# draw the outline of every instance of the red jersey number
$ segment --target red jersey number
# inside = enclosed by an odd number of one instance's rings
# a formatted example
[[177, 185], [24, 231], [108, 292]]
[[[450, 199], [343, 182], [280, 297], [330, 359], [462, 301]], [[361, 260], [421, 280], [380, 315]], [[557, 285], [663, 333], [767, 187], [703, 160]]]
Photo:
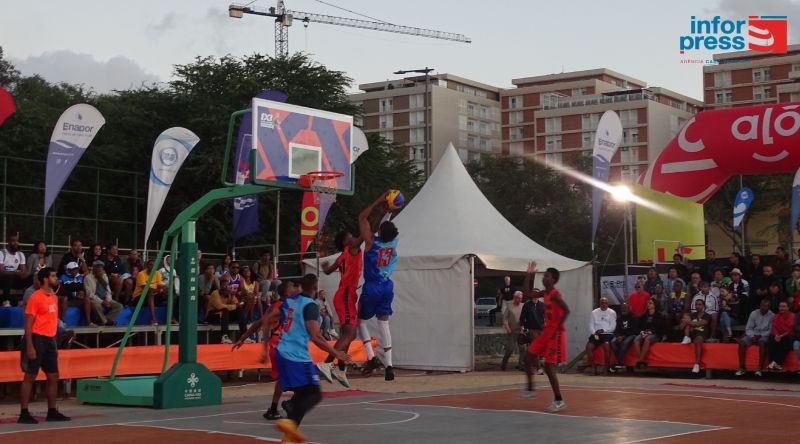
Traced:
[[383, 267], [388, 266], [391, 262], [392, 257], [394, 253], [394, 250], [391, 246], [386, 248], [381, 248], [378, 250], [378, 254], [377, 267]]
[[290, 307], [289, 307], [287, 311], [287, 316], [283, 329], [284, 332], [289, 332], [290, 329], [293, 322], [293, 313], [294, 309]]

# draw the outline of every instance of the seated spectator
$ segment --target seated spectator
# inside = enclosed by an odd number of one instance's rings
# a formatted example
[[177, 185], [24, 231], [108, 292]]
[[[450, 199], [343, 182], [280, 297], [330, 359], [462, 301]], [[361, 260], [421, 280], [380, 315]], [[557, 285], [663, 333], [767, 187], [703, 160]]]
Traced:
[[[243, 303], [240, 303], [233, 292], [229, 288], [229, 278], [226, 274], [219, 279], [220, 288], [212, 292], [209, 299], [208, 310], [206, 314], [206, 320], [211, 324], [217, 324], [221, 326], [221, 331], [222, 335], [221, 340], [221, 344], [232, 344], [233, 342], [229, 336], [229, 323], [232, 321], [238, 323], [240, 333], [243, 334], [247, 331], [247, 325], [243, 308]], [[243, 342], [248, 343], [254, 343], [252, 339], [248, 338]]]
[[783, 291], [783, 286], [780, 281], [776, 279], [770, 282], [768, 289], [767, 294], [765, 298], [769, 300], [771, 308], [774, 312], [778, 313], [778, 307], [781, 302], [788, 302], [785, 294]]
[[229, 277], [229, 288], [232, 293], [239, 295], [241, 282], [240, 267], [238, 261], [233, 261], [235, 262], [231, 262], [229, 270], [227, 274]]
[[88, 271], [88, 265], [84, 258], [84, 254], [81, 241], [77, 239], [72, 239], [70, 246], [70, 250], [62, 256], [57, 273], [59, 276], [64, 274], [67, 272], [66, 265], [71, 262], [75, 262], [79, 264], [81, 274], [85, 275]]
[[732, 298], [739, 301], [738, 310], [738, 315], [739, 319], [747, 319], [752, 311], [758, 309], [758, 307], [751, 308], [750, 286], [748, 281], [744, 280], [742, 277], [743, 275], [741, 270], [737, 268], [731, 269], [731, 281], [729, 288]]
[[716, 255], [715, 250], [708, 248], [710, 249], [706, 249], [706, 259], [700, 264], [699, 270], [702, 280], [709, 282], [713, 280], [714, 271], [718, 268], [716, 261]]
[[586, 347], [587, 366], [592, 366], [595, 374], [598, 374], [597, 367], [594, 358], [594, 351], [596, 347], [601, 347], [604, 355], [606, 370], [611, 373], [616, 372], [611, 368], [610, 361], [610, 343], [614, 338], [614, 332], [616, 328], [616, 313], [608, 307], [609, 303], [607, 298], [601, 297], [599, 303], [599, 307], [593, 310], [590, 317], [589, 327], [590, 335]]
[[792, 268], [791, 276], [786, 279], [785, 286], [786, 295], [790, 303], [790, 310], [796, 313], [800, 310], [800, 265], [793, 265]]
[[736, 313], [738, 312], [738, 300], [733, 299], [727, 286], [723, 286], [719, 288], [719, 321], [722, 333], [723, 342], [728, 342], [732, 335], [732, 325], [737, 325], [738, 321]]
[[655, 293], [651, 294], [651, 299], [655, 299], [659, 308], [661, 314], [664, 318], [668, 315], [669, 305], [669, 296], [665, 293], [663, 285], [657, 284], [655, 289]]
[[130, 295], [132, 288], [132, 283], [131, 276], [118, 254], [118, 246], [115, 244], [109, 244], [106, 248], [106, 253], [101, 260], [104, 264], [104, 270], [109, 282], [110, 287], [112, 290], [113, 298], [117, 301], [125, 301]]
[[663, 282], [658, 274], [657, 270], [654, 267], [647, 270], [647, 277], [643, 285], [643, 290], [651, 295], [655, 294], [656, 286], [660, 284], [663, 288]]
[[[520, 317], [520, 332], [521, 342], [525, 344], [530, 344], [542, 331], [544, 324], [544, 304], [541, 299], [541, 290], [534, 288], [528, 294], [529, 299], [523, 305]], [[539, 364], [538, 360], [531, 362], [531, 354], [525, 353], [524, 363], [527, 371], [529, 366], [533, 366], [536, 370], [536, 374], [543, 374], [542, 368]], [[527, 373], [533, 374], [531, 371]]]
[[717, 268], [713, 274], [713, 281], [710, 283], [711, 287], [711, 291], [719, 298], [719, 288], [726, 285], [730, 282], [730, 278], [726, 277], [722, 268]]
[[268, 305], [271, 303], [269, 293], [275, 289], [282, 282], [277, 279], [277, 274], [274, 265], [273, 257], [271, 252], [267, 251], [261, 254], [261, 256], [258, 262], [253, 265], [252, 270], [259, 285], [261, 301]]
[[99, 243], [95, 243], [89, 251], [89, 256], [87, 260], [87, 267], [95, 261], [98, 260], [103, 260], [103, 246]]
[[127, 271], [131, 276], [132, 281], [134, 281], [139, 272], [144, 269], [144, 265], [141, 260], [137, 249], [130, 250], [126, 259], [126, 266]]
[[[674, 291], [673, 288], [675, 282], [680, 281], [682, 285], [682, 288], [685, 288], [685, 281], [680, 277], [679, 272], [677, 267], [673, 265], [669, 267], [667, 277], [667, 279], [664, 284], [664, 292], [668, 295]], [[664, 309], [663, 305], [661, 308]]]
[[180, 291], [180, 280], [177, 269], [172, 270], [171, 259], [170, 255], [166, 255], [163, 260], [162, 267], [158, 271], [162, 279], [162, 281], [168, 292], [172, 284], [173, 297], [177, 299]]
[[253, 311], [258, 310], [259, 315], [265, 312], [264, 311], [259, 290], [259, 285], [255, 278], [255, 276], [249, 266], [246, 265], [241, 269], [239, 291], [239, 300], [244, 302], [244, 311], [248, 320], [253, 320]]
[[769, 301], [765, 299], [761, 301], [760, 308], [754, 311], [749, 315], [745, 330], [745, 336], [740, 339], [739, 346], [739, 368], [735, 376], [742, 376], [746, 374], [746, 351], [749, 346], [757, 344], [759, 347], [759, 363], [755, 375], [760, 377], [762, 375], [761, 371], [766, 363], [767, 351], [767, 347], [769, 340], [769, 336], [772, 329], [772, 321], [775, 314], [770, 310]]
[[677, 271], [677, 277], [684, 281], [689, 280], [689, 273], [687, 268], [684, 262], [684, 258], [681, 254], [677, 253], [673, 255], [673, 263], [670, 268], [675, 268]]
[[717, 342], [715, 338], [718, 322], [719, 302], [717, 296], [711, 292], [710, 283], [703, 281], [700, 285], [700, 292], [693, 297], [692, 301], [693, 313], [697, 307], [695, 303], [698, 299], [703, 301], [704, 312], [710, 316], [710, 326], [705, 330], [710, 334], [705, 338], [705, 342]]
[[[691, 275], [687, 290], [688, 295], [692, 298], [700, 292], [700, 284], [702, 281], [701, 274], [698, 272], [692, 272]], [[694, 307], [690, 304], [690, 308]]]
[[730, 256], [729, 256], [727, 269], [732, 271], [733, 269], [737, 269], [741, 270], [746, 268], [747, 264], [744, 261], [741, 255], [737, 252], [732, 252]]
[[46, 267], [52, 268], [52, 257], [47, 247], [47, 244], [43, 241], [36, 241], [33, 246], [32, 252], [28, 257], [26, 263], [28, 270], [28, 276], [32, 283], [32, 277], [40, 270]]
[[616, 370], [624, 369], [624, 357], [627, 351], [634, 340], [638, 331], [638, 319], [631, 312], [628, 305], [623, 303], [620, 307], [620, 313], [616, 321], [616, 327], [614, 331], [615, 338], [611, 345], [612, 351], [614, 352], [616, 360]]
[[59, 317], [63, 321], [68, 307], [76, 307], [82, 310], [85, 320], [86, 326], [95, 327], [99, 325], [92, 323], [91, 312], [91, 305], [89, 299], [86, 295], [84, 289], [84, 276], [79, 273], [80, 268], [77, 262], [71, 262], [66, 265], [67, 272], [60, 277], [60, 285], [57, 292], [59, 299]]
[[785, 248], [781, 246], [776, 247], [774, 254], [775, 255], [771, 263], [775, 276], [781, 279], [785, 279], [789, 277], [791, 273], [792, 269], [792, 265], [789, 260], [787, 256]]
[[215, 273], [215, 268], [213, 264], [207, 264], [204, 269], [204, 273], [199, 276], [198, 281], [198, 296], [200, 303], [200, 307], [203, 313], [207, 313], [207, 306], [209, 298], [212, 292], [219, 289], [219, 280]]
[[649, 293], [643, 290], [643, 284], [641, 281], [637, 281], [635, 285], [635, 290], [630, 294], [628, 298], [627, 303], [630, 309], [634, 316], [639, 317], [644, 313], [647, 301], [650, 297]]
[[153, 273], [153, 278], [147, 292], [147, 300], [150, 311], [152, 325], [159, 325], [155, 313], [155, 306], [157, 299], [160, 306], [165, 301], [167, 296], [166, 292], [166, 288], [163, 283], [159, 272], [154, 270], [154, 259], [148, 259], [144, 269], [138, 273], [136, 280], [135, 288], [129, 304], [134, 305], [138, 303], [138, 299], [144, 292], [144, 290], [151, 273]]
[[[711, 322], [711, 316], [705, 312], [705, 305], [702, 299], [698, 299], [694, 300], [695, 311], [691, 314], [686, 316], [681, 326], [684, 332], [684, 338], [681, 344], [694, 344], [695, 354], [695, 363], [692, 369], [692, 373], [698, 374], [700, 371], [700, 367], [703, 343], [707, 341], [710, 337], [710, 330], [709, 325]], [[709, 283], [705, 283], [707, 289]]]
[[638, 334], [633, 341], [637, 356], [637, 368], [646, 368], [645, 359], [652, 344], [661, 341], [666, 332], [664, 318], [657, 309], [657, 304], [656, 300], [651, 298], [647, 303], [646, 310], [638, 322], [639, 328]]
[[503, 325], [506, 335], [506, 341], [504, 350], [504, 354], [501, 365], [501, 370], [505, 371], [509, 359], [516, 349], [518, 353], [518, 363], [516, 367], [517, 370], [522, 370], [524, 366], [524, 355], [526, 351], [519, 342], [520, 323], [520, 319], [522, 308], [522, 301], [523, 295], [522, 291], [515, 291], [513, 295], [512, 303], [508, 305], [503, 305], [502, 314]]
[[[755, 290], [756, 300], [759, 301], [768, 296], [769, 288], [772, 283], [781, 281], [774, 275], [773, 269], [771, 265], [764, 265], [762, 274], [756, 279], [755, 286]], [[773, 311], [776, 311], [777, 307], [773, 307]], [[779, 287], [783, 285], [779, 285]]]
[[25, 289], [28, 272], [25, 255], [20, 251], [19, 236], [16, 234], [9, 234], [6, 238], [6, 248], [0, 251], [0, 287], [4, 291], [0, 301], [4, 307], [13, 306], [19, 306], [19, 296], [11, 292]]
[[795, 338], [795, 315], [789, 309], [788, 303], [784, 301], [779, 303], [779, 310], [773, 319], [769, 343], [769, 354], [771, 362], [768, 367], [771, 370], [782, 371], [785, 359], [791, 349]]
[[92, 272], [87, 275], [84, 279], [84, 288], [86, 296], [90, 303], [95, 314], [100, 321], [100, 325], [111, 326], [115, 325], [115, 321], [124, 306], [112, 298], [113, 293], [110, 286], [110, 281], [105, 271], [107, 264], [102, 261], [95, 261], [92, 265]]
[[230, 266], [233, 261], [231, 254], [225, 254], [220, 264], [216, 269], [216, 274], [218, 278], [226, 274], [229, 274], [230, 270]]
[[690, 300], [686, 293], [682, 290], [684, 289], [682, 281], [676, 281], [673, 286], [673, 290], [669, 296], [668, 312], [672, 319], [672, 323], [676, 324], [680, 322], [681, 315], [689, 311], [689, 306]]
[[743, 269], [745, 273], [750, 273], [742, 275], [752, 286], [756, 286], [758, 280], [763, 274], [763, 269], [764, 265], [762, 262], [761, 255], [757, 254], [751, 254], [749, 266]]

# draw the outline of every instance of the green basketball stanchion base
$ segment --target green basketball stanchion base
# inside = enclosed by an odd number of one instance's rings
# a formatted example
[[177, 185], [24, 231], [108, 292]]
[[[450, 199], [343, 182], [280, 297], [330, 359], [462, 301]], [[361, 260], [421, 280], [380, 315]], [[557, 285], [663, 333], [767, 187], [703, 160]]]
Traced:
[[176, 363], [167, 372], [163, 374], [154, 382], [152, 404], [155, 408], [171, 408], [212, 405], [220, 405], [222, 401], [222, 384], [220, 378], [200, 363]]

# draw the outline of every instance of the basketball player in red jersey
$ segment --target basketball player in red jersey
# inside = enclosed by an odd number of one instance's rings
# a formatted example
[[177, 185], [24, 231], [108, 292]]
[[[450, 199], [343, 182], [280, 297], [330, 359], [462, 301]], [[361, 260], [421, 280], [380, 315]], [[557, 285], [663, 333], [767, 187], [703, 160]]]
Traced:
[[[363, 267], [363, 256], [361, 248], [363, 241], [362, 237], [354, 237], [349, 231], [345, 230], [337, 234], [335, 241], [336, 247], [342, 252], [333, 264], [322, 264], [323, 271], [328, 275], [338, 270], [341, 274], [339, 286], [333, 300], [334, 308], [337, 314], [342, 330], [334, 348], [347, 353], [350, 345], [357, 335], [357, 291]], [[330, 382], [335, 379], [345, 387], [350, 387], [347, 379], [345, 363], [340, 361], [337, 366], [333, 366], [334, 356], [330, 354], [325, 362], [317, 364], [317, 368], [322, 376]]]
[[[534, 388], [532, 368], [531, 363], [543, 356], [545, 364], [545, 371], [556, 399], [547, 409], [551, 414], [565, 409], [566, 405], [562, 398], [559, 383], [556, 372], [556, 365], [565, 361], [566, 341], [564, 323], [570, 311], [564, 301], [560, 292], [555, 287], [561, 274], [554, 268], [548, 268], [543, 275], [542, 282], [545, 289], [542, 293], [544, 304], [544, 310], [545, 324], [542, 332], [530, 345], [528, 351], [529, 355], [526, 363], [527, 387], [520, 395], [521, 398], [533, 398], [537, 395]], [[533, 279], [537, 269], [537, 263], [533, 261], [529, 263], [523, 286], [526, 296], [531, 293]]]

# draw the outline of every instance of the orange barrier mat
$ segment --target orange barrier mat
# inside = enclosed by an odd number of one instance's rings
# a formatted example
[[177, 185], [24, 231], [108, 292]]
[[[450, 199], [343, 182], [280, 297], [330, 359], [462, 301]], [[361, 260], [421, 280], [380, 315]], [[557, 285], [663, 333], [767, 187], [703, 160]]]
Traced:
[[[212, 371], [264, 368], [270, 368], [270, 362], [261, 362], [264, 349], [263, 344], [246, 344], [236, 351], [231, 351], [232, 345], [203, 344], [197, 346], [197, 359]], [[79, 349], [59, 350], [58, 355], [60, 379], [76, 379], [109, 376], [117, 348], [99, 348], [97, 349]], [[160, 374], [165, 351], [164, 346], [125, 347], [118, 366], [117, 375], [137, 375]], [[20, 350], [0, 353], [0, 382], [8, 382], [21, 381], [23, 376], [20, 366]], [[367, 362], [367, 356], [361, 340], [351, 342], [349, 353], [354, 362]], [[314, 363], [324, 361], [328, 354], [311, 344], [309, 348]], [[178, 345], [173, 345], [170, 349], [170, 357], [168, 368], [178, 360]], [[37, 379], [44, 380], [44, 374], [40, 371]], [[374, 348], [377, 340], [372, 338]], [[330, 341], [331, 346], [336, 342]]]
[[[695, 364], [694, 344], [685, 345], [678, 343], [657, 343], [652, 345], [645, 359], [647, 365], [653, 367], [678, 368], [690, 368]], [[724, 343], [703, 344], [703, 351], [701, 357], [701, 367], [709, 369], [737, 370], [739, 366], [738, 353], [738, 344]], [[758, 355], [759, 351], [757, 346], [750, 346], [747, 351], [745, 364], [748, 370], [755, 371], [758, 366]], [[795, 371], [800, 370], [800, 366], [794, 351], [790, 351], [782, 368], [788, 371]], [[624, 366], [635, 366], [637, 359], [634, 347], [632, 344], [624, 357]], [[595, 361], [598, 365], [604, 364], [603, 351], [597, 348], [594, 355]], [[612, 350], [611, 357], [611, 362], [616, 363]], [[768, 357], [765, 366], [771, 361]]]

